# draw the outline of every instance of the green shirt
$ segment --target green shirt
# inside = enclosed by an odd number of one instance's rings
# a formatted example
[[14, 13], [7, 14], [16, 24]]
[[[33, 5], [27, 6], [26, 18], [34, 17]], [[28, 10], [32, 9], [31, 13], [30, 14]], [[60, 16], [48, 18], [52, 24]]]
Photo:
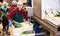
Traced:
[[7, 16], [8, 12], [8, 7], [9, 9], [8, 5], [7, 7], [2, 6], [1, 8], [5, 16]]

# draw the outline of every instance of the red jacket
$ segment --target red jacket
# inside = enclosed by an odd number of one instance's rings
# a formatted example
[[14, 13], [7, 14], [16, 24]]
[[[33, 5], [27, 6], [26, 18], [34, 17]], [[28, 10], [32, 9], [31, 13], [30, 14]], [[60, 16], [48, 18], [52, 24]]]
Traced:
[[15, 5], [11, 5], [9, 9], [9, 14], [14, 8], [15, 10]]
[[22, 8], [19, 12], [19, 10], [16, 9], [18, 8], [14, 9], [13, 11], [8, 14], [7, 19], [9, 20], [10, 19], [14, 19], [14, 15], [15, 17], [16, 13], [21, 14], [22, 13], [23, 14], [25, 19], [28, 20], [28, 15], [27, 17], [26, 10], [25, 12]]

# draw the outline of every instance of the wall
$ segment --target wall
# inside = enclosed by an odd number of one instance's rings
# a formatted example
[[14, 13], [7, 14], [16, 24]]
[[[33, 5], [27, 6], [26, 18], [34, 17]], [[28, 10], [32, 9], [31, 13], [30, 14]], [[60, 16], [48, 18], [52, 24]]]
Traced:
[[19, 0], [17, 1], [22, 1], [23, 3], [27, 3], [27, 0]]
[[45, 10], [52, 9], [60, 9], [59, 1], [60, 1], [60, 0], [46, 0], [42, 0], [42, 19], [46, 18], [45, 17], [44, 13], [45, 15]]
[[4, 0], [7, 1], [10, 5], [12, 2], [12, 0]]
[[41, 0], [33, 0], [33, 2], [34, 14], [40, 18], [41, 18]]
[[[6, 1], [10, 4], [11, 4], [13, 0], [3, 0]], [[27, 0], [15, 0], [18, 1], [22, 1], [23, 3], [27, 3]]]
[[3, 0], [0, 0], [0, 2], [3, 2]]

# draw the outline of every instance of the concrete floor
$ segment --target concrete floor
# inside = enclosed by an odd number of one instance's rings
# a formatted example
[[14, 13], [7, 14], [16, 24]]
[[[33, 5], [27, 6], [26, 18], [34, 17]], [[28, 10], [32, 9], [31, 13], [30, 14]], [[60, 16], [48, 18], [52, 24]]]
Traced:
[[0, 24], [0, 33], [1, 31], [0, 36], [13, 36], [13, 28], [10, 28], [9, 26], [9, 31], [11, 35], [7, 35], [5, 31], [2, 31], [2, 27], [3, 29], [2, 24]]

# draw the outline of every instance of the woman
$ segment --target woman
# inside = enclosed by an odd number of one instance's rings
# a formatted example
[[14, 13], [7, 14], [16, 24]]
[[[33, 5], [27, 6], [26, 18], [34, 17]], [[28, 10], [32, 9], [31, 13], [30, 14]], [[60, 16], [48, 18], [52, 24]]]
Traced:
[[8, 22], [6, 15], [7, 17], [8, 11], [8, 7], [9, 9], [8, 4], [8, 3], [4, 1], [3, 4], [3, 6], [1, 8], [2, 14], [3, 12], [2, 19], [2, 23], [3, 29], [1, 30], [6, 31], [6, 34], [9, 35], [11, 34], [9, 32], [8, 34], [9, 24], [9, 20]]
[[7, 16], [9, 7], [7, 1], [6, 3], [4, 0], [3, 5], [1, 8], [5, 16]]
[[10, 14], [9, 13], [7, 17], [9, 21], [11, 18], [13, 20], [20, 23], [21, 22], [23, 22], [23, 18], [24, 19], [28, 20], [28, 17], [25, 10], [23, 8], [22, 10], [23, 3], [22, 2], [18, 2], [17, 4], [17, 8], [15, 8]]
[[[2, 23], [3, 29], [1, 30], [6, 31], [6, 34], [9, 35], [11, 34], [9, 33], [8, 32], [9, 26], [9, 22], [6, 17], [2, 11], [2, 9], [0, 9], [0, 25], [2, 21]], [[1, 33], [1, 32], [0, 31], [0, 33]]]
[[17, 7], [17, 1], [13, 0], [11, 5], [9, 9], [9, 13], [16, 8], [14, 7]]

